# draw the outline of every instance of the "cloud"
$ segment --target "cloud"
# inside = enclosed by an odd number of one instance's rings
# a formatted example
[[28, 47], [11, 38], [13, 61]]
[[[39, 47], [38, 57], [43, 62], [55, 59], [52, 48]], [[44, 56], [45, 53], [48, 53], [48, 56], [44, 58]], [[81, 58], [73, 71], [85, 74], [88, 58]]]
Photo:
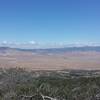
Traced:
[[8, 42], [7, 41], [3, 41], [2, 44], [8, 44]]
[[34, 44], [38, 44], [34, 41], [29, 41], [29, 44], [36, 45]]
[[10, 42], [6, 41], [2, 41], [0, 44], [0, 46], [5, 46], [15, 48], [24, 48], [28, 49], [31, 48], [29, 49], [40, 48], [55, 48], [68, 47], [76, 47], [89, 46], [100, 46], [100, 44], [98, 43], [89, 43], [85, 44], [84, 42], [84, 44], [80, 44], [79, 42], [73, 44], [69, 44], [65, 42], [55, 43], [39, 43], [34, 41], [20, 42], [14, 42], [8, 41]]

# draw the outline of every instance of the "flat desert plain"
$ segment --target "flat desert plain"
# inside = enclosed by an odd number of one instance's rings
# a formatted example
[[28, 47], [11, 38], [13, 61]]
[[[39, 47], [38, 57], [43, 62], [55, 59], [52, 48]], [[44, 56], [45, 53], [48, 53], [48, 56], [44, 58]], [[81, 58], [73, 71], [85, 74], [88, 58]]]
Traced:
[[7, 54], [0, 54], [0, 67], [3, 68], [11, 68], [18, 67], [34, 70], [60, 70], [69, 69], [90, 70], [97, 70], [99, 69], [100, 71], [100, 52], [68, 52], [60, 54], [38, 54], [30, 52], [23, 52], [19, 51], [21, 52], [11, 52]]

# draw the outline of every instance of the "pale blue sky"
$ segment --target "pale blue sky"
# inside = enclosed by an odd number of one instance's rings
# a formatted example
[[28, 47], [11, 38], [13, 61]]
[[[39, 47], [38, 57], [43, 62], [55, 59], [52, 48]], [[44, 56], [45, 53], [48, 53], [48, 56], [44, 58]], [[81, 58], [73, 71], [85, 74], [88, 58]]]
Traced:
[[16, 41], [20, 43], [24, 42], [33, 41], [44, 43], [61, 43], [65, 42], [69, 44], [80, 42], [81, 43], [85, 43], [91, 42], [100, 43], [100, 0], [0, 0], [0, 42], [5, 41], [12, 41], [10, 42]]

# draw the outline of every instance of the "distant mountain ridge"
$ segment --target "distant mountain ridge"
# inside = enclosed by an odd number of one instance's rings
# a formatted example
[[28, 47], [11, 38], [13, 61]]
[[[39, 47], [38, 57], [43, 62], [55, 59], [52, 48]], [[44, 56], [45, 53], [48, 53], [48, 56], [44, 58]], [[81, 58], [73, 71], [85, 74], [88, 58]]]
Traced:
[[69, 47], [59, 48], [55, 48], [41, 49], [26, 49], [16, 48], [4, 47], [0, 47], [0, 53], [4, 53], [10, 50], [11, 52], [11, 50], [14, 51], [14, 50], [17, 51], [32, 52], [35, 53], [58, 53], [71, 52], [84, 52], [91, 51], [100, 52], [100, 46], [84, 46], [82, 47]]

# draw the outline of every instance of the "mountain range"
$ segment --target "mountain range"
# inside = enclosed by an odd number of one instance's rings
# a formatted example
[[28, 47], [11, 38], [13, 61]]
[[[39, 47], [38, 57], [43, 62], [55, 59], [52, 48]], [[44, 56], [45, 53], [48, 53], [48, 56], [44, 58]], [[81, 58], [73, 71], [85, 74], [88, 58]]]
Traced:
[[100, 46], [84, 46], [82, 47], [67, 47], [59, 48], [55, 48], [41, 49], [24, 49], [18, 48], [4, 47], [0, 47], [0, 53], [5, 53], [9, 51], [22, 51], [27, 52], [40, 53], [59, 53], [72, 52], [88, 52], [89, 51], [100, 52]]

